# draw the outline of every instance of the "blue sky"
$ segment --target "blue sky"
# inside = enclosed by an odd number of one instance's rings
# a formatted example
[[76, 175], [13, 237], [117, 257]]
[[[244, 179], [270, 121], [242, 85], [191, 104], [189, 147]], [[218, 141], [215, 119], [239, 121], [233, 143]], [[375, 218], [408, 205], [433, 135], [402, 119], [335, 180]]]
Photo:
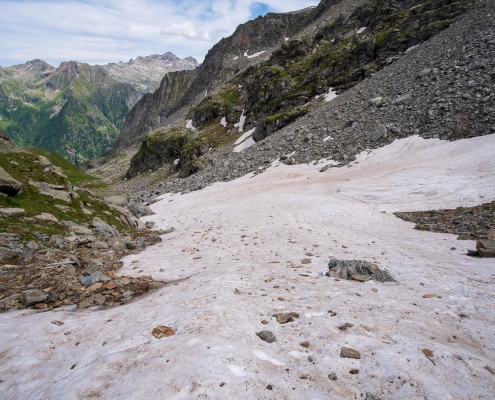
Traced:
[[319, 0], [208, 0], [204, 1], [190, 0], [0, 0], [0, 66], [8, 66], [39, 58], [56, 67], [63, 61], [75, 60], [92, 64], [102, 64], [110, 62], [127, 61], [140, 55], [161, 54], [170, 51], [181, 57], [192, 56], [201, 62], [209, 49], [222, 37], [230, 36], [238, 25], [268, 12], [286, 12], [317, 5]]

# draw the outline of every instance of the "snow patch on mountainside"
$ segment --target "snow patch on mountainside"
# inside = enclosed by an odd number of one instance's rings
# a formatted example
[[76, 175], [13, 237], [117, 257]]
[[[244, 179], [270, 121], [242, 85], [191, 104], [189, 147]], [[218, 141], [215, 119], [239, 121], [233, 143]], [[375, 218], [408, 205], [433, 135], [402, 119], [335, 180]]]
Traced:
[[[320, 174], [322, 164], [289, 166], [277, 163], [258, 176], [251, 174], [227, 183], [219, 183], [186, 195], [163, 195], [160, 201], [150, 206], [156, 214], [143, 219], [156, 222], [158, 229], [174, 226], [177, 230], [163, 237], [163, 242], [137, 255], [126, 256], [120, 275], [150, 275], [170, 283], [119, 308], [79, 310], [73, 307], [48, 312], [25, 310], [0, 314], [2, 399], [55, 398], [73, 399], [95, 397], [108, 399], [219, 398], [359, 399], [367, 391], [383, 399], [442, 398], [492, 398], [495, 385], [490, 368], [494, 369], [493, 322], [495, 315], [493, 299], [493, 260], [466, 257], [466, 249], [475, 246], [471, 241], [458, 241], [451, 235], [414, 230], [414, 225], [395, 217], [391, 212], [470, 206], [493, 199], [495, 191], [495, 135], [451, 142], [410, 137], [371, 152], [359, 154], [351, 168], [331, 168]], [[324, 276], [329, 258], [367, 260], [389, 270], [398, 285], [338, 280]], [[175, 328], [175, 335], [157, 341], [150, 333], [158, 324]], [[281, 312], [298, 312], [299, 318], [281, 326], [272, 315]], [[361, 353], [361, 360], [339, 357], [341, 347], [351, 347]], [[268, 344], [255, 334], [263, 330], [273, 331], [278, 341]], [[421, 350], [426, 348], [434, 353], [430, 361]], [[336, 373], [337, 381], [328, 380], [329, 373]], [[54, 320], [65, 322], [61, 327], [50, 323]], [[299, 346], [307, 340], [309, 348]], [[428, 293], [438, 297], [423, 298]], [[338, 328], [349, 323], [347, 330]]]

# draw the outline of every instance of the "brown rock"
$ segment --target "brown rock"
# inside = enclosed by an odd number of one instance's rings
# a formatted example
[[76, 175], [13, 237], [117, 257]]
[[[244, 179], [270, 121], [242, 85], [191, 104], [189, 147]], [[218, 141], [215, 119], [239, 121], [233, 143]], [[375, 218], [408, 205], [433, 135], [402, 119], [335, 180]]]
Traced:
[[309, 342], [305, 341], [303, 342], [301, 342], [300, 345], [301, 346], [305, 348], [308, 348], [309, 346]]
[[424, 298], [434, 298], [439, 297], [435, 294], [427, 294], [422, 297]]
[[87, 308], [93, 304], [93, 300], [89, 297], [87, 297], [78, 304], [78, 307], [82, 309], [83, 309]]
[[347, 358], [360, 359], [360, 353], [357, 351], [353, 349], [345, 347], [342, 347], [340, 355], [341, 358]]
[[371, 276], [359, 275], [352, 275], [350, 278], [353, 280], [361, 282], [366, 282], [372, 279], [372, 277]]
[[114, 282], [112, 281], [110, 282], [103, 287], [108, 290], [112, 290], [118, 287], [118, 285]]
[[164, 337], [166, 337], [173, 336], [175, 333], [174, 329], [170, 327], [162, 326], [157, 326], [157, 327], [153, 329], [152, 334], [155, 338], [160, 339]]
[[349, 371], [349, 373], [355, 375], [353, 374], [358, 374], [359, 372], [359, 370], [357, 369], [353, 369]]
[[261, 323], [265, 325], [269, 324], [270, 323], [266, 320], [262, 320]]
[[293, 317], [292, 313], [279, 313], [277, 316], [277, 320], [280, 324], [284, 324], [288, 322], [292, 322], [294, 320]]
[[428, 357], [433, 357], [433, 351], [426, 348], [425, 348], [423, 349], [422, 350], [423, 354]]

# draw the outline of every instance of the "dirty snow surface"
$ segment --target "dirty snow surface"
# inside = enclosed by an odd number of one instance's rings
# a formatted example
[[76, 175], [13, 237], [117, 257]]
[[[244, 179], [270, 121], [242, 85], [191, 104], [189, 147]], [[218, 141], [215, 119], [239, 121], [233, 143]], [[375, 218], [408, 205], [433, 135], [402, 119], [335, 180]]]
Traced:
[[[320, 165], [272, 166], [258, 176], [249, 175], [228, 183], [220, 183], [186, 195], [163, 195], [163, 200], [152, 205], [156, 215], [148, 217], [160, 228], [176, 227], [162, 243], [125, 259], [122, 275], [150, 274], [170, 284], [122, 307], [104, 310], [68, 308], [50, 312], [18, 311], [0, 314], [0, 387], [2, 399], [362, 399], [367, 392], [384, 399], [492, 399], [495, 392], [495, 296], [495, 267], [493, 259], [476, 259], [464, 255], [475, 242], [457, 241], [455, 236], [414, 230], [412, 225], [393, 216], [392, 212], [476, 205], [495, 198], [495, 135], [451, 142], [408, 137], [368, 154], [361, 154], [352, 168], [333, 168], [319, 174]], [[369, 260], [390, 271], [398, 285], [338, 280], [324, 276], [330, 258]], [[160, 324], [175, 328], [175, 336], [155, 340], [150, 331]], [[281, 326], [272, 315], [282, 312], [297, 312], [300, 318]], [[339, 358], [343, 346], [360, 351], [361, 359]], [[271, 330], [278, 340], [270, 344], [261, 340], [255, 332]], [[434, 352], [430, 359], [423, 354], [423, 348]], [[353, 324], [346, 331], [338, 328], [346, 323]], [[65, 322], [61, 327], [50, 323], [54, 320]], [[308, 349], [299, 345], [307, 340]], [[335, 372], [337, 380], [327, 378]]]

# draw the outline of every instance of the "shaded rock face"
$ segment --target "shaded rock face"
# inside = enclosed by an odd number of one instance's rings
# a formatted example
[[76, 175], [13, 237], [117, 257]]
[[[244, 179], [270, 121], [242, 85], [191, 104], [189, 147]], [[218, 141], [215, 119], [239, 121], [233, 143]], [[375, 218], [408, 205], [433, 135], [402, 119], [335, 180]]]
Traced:
[[[4, 131], [0, 128], [0, 150], [8, 150], [13, 148], [14, 147], [11, 141], [11, 140]], [[0, 89], [0, 97], [2, 92], [1, 91], [1, 86]], [[0, 98], [1, 100], [1, 96]]]
[[329, 276], [349, 280], [363, 281], [369, 280], [365, 277], [370, 277], [375, 280], [381, 282], [396, 282], [389, 273], [390, 272], [379, 269], [376, 265], [366, 261], [356, 260], [331, 260], [328, 264], [329, 270], [326, 275]]
[[5, 194], [9, 196], [14, 196], [20, 194], [22, 190], [23, 185], [11, 176], [0, 166], [0, 192]]
[[146, 94], [135, 106], [127, 116], [123, 128], [114, 145], [112, 150], [117, 150], [131, 143], [135, 140], [140, 138], [147, 132], [152, 129], [166, 124], [173, 110], [180, 108], [185, 104], [182, 101], [182, 97], [185, 92], [191, 85], [197, 74], [197, 70], [185, 70], [176, 72], [167, 73], [163, 79], [159, 89], [152, 94]]

